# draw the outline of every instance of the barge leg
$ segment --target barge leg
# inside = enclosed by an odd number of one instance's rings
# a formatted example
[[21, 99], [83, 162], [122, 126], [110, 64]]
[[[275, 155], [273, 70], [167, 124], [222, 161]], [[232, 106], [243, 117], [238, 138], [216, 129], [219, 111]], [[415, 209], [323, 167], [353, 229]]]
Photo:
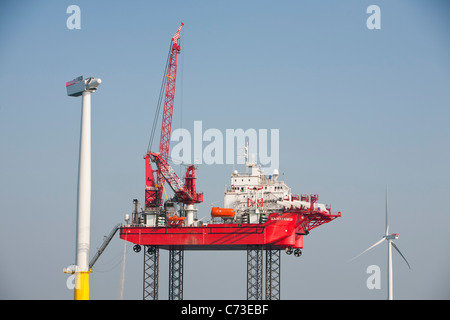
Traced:
[[169, 300], [183, 300], [183, 280], [184, 258], [184, 249], [178, 249], [170, 248], [169, 251]]
[[158, 300], [158, 292], [159, 284], [158, 286], [159, 274], [159, 246], [144, 246], [144, 279], [143, 296], [143, 300]]
[[262, 282], [263, 261], [262, 246], [249, 246], [247, 249], [247, 300], [262, 300], [262, 293], [263, 289]]
[[267, 249], [266, 252], [266, 293], [265, 300], [280, 300], [280, 280], [281, 268], [280, 261], [281, 263], [280, 250], [278, 249]]

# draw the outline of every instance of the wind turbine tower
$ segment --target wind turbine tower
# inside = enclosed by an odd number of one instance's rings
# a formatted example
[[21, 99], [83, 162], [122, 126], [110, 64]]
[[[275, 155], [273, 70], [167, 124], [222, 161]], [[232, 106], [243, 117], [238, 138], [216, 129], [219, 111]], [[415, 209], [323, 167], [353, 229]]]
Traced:
[[71, 81], [66, 83], [66, 87], [68, 96], [77, 97], [82, 95], [82, 112], [80, 142], [79, 169], [78, 175], [77, 218], [76, 268], [70, 272], [75, 274], [75, 279], [74, 300], [89, 300], [89, 273], [91, 272], [89, 264], [90, 236], [90, 216], [91, 194], [91, 93], [95, 91], [101, 83], [101, 79], [92, 77], [83, 80], [83, 75]]
[[389, 234], [389, 230], [388, 207], [388, 192], [386, 187], [386, 196], [385, 219], [385, 235], [378, 241], [355, 257], [350, 260], [353, 260], [380, 244], [385, 240], [387, 240], [388, 248], [388, 255], [387, 259], [388, 269], [388, 276], [387, 280], [388, 290], [388, 295], [387, 300], [393, 300], [393, 276], [392, 253], [392, 247], [398, 252], [407, 264], [410, 269], [411, 269], [410, 265], [397, 246], [393, 241], [399, 239], [399, 234]]

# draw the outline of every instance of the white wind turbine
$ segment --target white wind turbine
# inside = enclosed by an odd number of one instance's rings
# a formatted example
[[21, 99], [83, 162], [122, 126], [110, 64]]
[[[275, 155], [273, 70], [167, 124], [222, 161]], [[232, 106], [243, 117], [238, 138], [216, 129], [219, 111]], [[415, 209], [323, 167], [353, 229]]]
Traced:
[[355, 257], [350, 260], [353, 260], [375, 247], [380, 244], [386, 239], [388, 243], [388, 300], [393, 300], [393, 278], [392, 255], [392, 246], [398, 252], [405, 261], [410, 269], [411, 268], [408, 262], [393, 241], [394, 239], [398, 239], [399, 235], [397, 234], [388, 234], [389, 230], [388, 211], [388, 202], [387, 187], [386, 190], [386, 224], [385, 235], [378, 241]]

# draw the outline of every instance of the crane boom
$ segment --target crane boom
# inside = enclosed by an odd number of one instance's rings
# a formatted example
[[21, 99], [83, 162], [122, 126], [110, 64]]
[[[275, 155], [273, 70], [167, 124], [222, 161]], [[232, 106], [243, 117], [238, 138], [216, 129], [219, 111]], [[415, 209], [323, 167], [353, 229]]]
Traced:
[[[159, 153], [153, 153], [149, 149], [144, 157], [146, 165], [146, 177], [145, 208], [159, 208], [162, 204], [163, 187], [166, 180], [182, 202], [187, 203], [197, 203], [198, 199], [194, 184], [194, 189], [183, 184], [168, 163], [169, 156], [172, 122], [176, 83], [177, 67], [177, 55], [181, 52], [181, 47], [179, 43], [181, 29], [185, 25], [182, 23], [172, 38], [171, 43], [168, 60], [168, 67], [163, 81], [165, 81], [165, 90], [164, 105], [160, 140]], [[186, 179], [195, 178], [195, 172], [193, 177], [187, 177], [196, 169], [190, 168], [187, 172]], [[157, 170], [153, 170], [151, 166], [151, 160], [157, 164]], [[156, 173], [156, 180], [153, 174]], [[193, 189], [193, 194], [190, 193]]]
[[[180, 45], [178, 43], [180, 36], [180, 32], [184, 24], [182, 23], [175, 34], [172, 39], [172, 46], [170, 54], [170, 58], [168, 67], [165, 92], [164, 108], [163, 113], [161, 134], [160, 143], [160, 148], [159, 150], [162, 157], [165, 161], [168, 161], [170, 142], [172, 122], [173, 110], [175, 94], [176, 79], [177, 69], [177, 54], [180, 53], [181, 49]], [[160, 178], [156, 180], [160, 183]]]

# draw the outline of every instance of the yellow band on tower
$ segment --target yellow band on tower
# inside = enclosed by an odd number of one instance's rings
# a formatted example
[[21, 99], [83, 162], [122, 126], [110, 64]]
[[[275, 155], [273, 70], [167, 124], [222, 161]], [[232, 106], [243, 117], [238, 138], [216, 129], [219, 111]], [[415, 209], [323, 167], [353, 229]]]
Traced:
[[89, 275], [90, 271], [79, 271], [81, 272], [76, 272], [75, 284], [74, 293], [74, 299], [77, 300], [89, 300]]

